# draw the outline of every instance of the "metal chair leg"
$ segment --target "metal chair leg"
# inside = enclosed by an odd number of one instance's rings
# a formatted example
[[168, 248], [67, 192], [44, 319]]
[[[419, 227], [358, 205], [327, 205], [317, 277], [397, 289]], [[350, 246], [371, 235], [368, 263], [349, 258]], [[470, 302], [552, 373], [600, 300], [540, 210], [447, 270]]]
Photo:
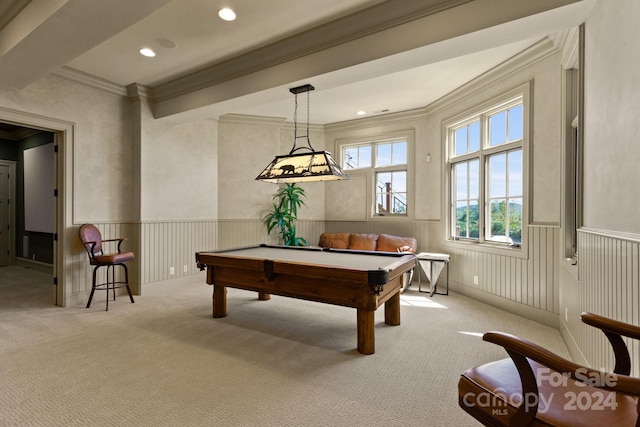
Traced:
[[96, 287], [96, 271], [98, 268], [98, 266], [97, 266], [93, 268], [92, 283], [92, 288], [90, 294], [90, 296], [87, 303], [86, 308], [89, 308], [91, 304], [92, 300]]
[[[106, 279], [106, 310], [104, 311], [108, 311], [109, 299], [109, 285], [110, 281], [109, 280], [109, 276], [110, 266], [107, 266]], [[115, 294], [115, 290], [114, 288], [114, 292]]]
[[[106, 276], [106, 281], [99, 286], [105, 286], [106, 290], [106, 311], [109, 311], [109, 306], [110, 292], [112, 292], [112, 297], [115, 302], [116, 298], [116, 288], [121, 287], [120, 285], [124, 284], [131, 302], [134, 303], [135, 301], [129, 285], [128, 273], [128, 269], [126, 265], [122, 263], [123, 264], [104, 265], [99, 265], [95, 267], [93, 271], [92, 286], [91, 292], [87, 303], [86, 308], [90, 307], [95, 291], [98, 285], [97, 283], [97, 270], [101, 267], [107, 267]], [[122, 282], [117, 281], [115, 267], [115, 266], [119, 265], [124, 268], [124, 281]]]
[[124, 269], [125, 274], [125, 278], [126, 288], [131, 301], [131, 303], [135, 303], [129, 284], [128, 275], [128, 269], [126, 265], [125, 264], [121, 264]]

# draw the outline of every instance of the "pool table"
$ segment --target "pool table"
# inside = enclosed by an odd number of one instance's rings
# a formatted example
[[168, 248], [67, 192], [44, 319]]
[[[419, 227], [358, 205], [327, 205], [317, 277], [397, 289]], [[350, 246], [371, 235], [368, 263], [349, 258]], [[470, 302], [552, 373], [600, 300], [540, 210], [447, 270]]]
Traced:
[[357, 350], [364, 355], [375, 353], [374, 322], [375, 309], [385, 303], [385, 324], [400, 325], [400, 293], [403, 274], [415, 267], [415, 254], [342, 250], [307, 247], [294, 247], [261, 245], [219, 251], [197, 252], [196, 257], [197, 266], [202, 270], [207, 269], [206, 282], [213, 287], [213, 318], [226, 317], [226, 287], [230, 287], [258, 292], [258, 300], [268, 300], [272, 294], [348, 307], [357, 308]]

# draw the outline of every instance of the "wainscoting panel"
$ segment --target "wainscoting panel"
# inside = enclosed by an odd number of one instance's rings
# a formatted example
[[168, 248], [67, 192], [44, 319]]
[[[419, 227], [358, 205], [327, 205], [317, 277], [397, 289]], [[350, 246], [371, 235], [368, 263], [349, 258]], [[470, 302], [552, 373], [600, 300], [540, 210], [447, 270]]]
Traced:
[[[587, 311], [633, 324], [640, 325], [640, 236], [616, 235], [598, 230], [582, 229], [578, 231], [578, 263], [579, 285], [582, 311]], [[574, 338], [578, 346], [592, 367], [599, 368], [613, 369], [614, 359], [608, 342], [599, 330], [582, 324], [578, 333]], [[627, 340], [632, 360], [632, 375], [636, 376], [640, 374], [640, 344], [635, 340]]]
[[[451, 257], [450, 264], [451, 281], [456, 286], [460, 285], [471, 289], [475, 292], [479, 291], [514, 302], [555, 314], [559, 314], [558, 287], [559, 267], [558, 250], [560, 231], [558, 227], [544, 227], [528, 226], [528, 258], [483, 252], [473, 248], [465, 248], [446, 246], [434, 247], [431, 251], [449, 253]], [[478, 285], [474, 285], [474, 276], [478, 276]]]
[[[193, 222], [155, 222], [142, 224], [141, 241], [142, 252], [139, 263], [142, 274], [142, 283], [151, 283], [191, 275], [198, 272], [195, 262], [195, 252], [200, 251], [213, 250], [217, 248], [217, 231], [218, 225], [217, 221], [195, 221]], [[187, 272], [183, 271], [186, 265]], [[173, 274], [170, 273], [173, 266]]]

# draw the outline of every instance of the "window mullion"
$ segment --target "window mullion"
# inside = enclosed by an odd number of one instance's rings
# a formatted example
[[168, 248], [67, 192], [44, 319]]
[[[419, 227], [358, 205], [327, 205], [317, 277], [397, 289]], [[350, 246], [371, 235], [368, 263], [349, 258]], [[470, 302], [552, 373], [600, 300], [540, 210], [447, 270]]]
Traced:
[[[486, 214], [487, 208], [487, 204], [486, 195], [488, 192], [487, 185], [486, 175], [487, 165], [486, 167], [487, 156], [481, 151], [480, 156], [479, 167], [479, 214], [479, 224], [482, 224], [482, 227], [479, 227], [479, 242], [485, 242], [486, 220], [487, 216]], [[484, 145], [484, 140], [482, 142]]]
[[509, 237], [511, 235], [510, 224], [510, 195], [509, 191], [510, 187], [509, 182], [510, 184], [510, 158], [508, 150], [505, 157], [505, 177], [506, 181], [505, 196], [505, 236]]
[[487, 174], [487, 158], [486, 151], [489, 146], [489, 128], [488, 124], [489, 118], [488, 114], [482, 114], [480, 119], [481, 133], [481, 147], [479, 167], [479, 188], [479, 224], [483, 224], [479, 229], [479, 242], [483, 243], [486, 239], [487, 204], [487, 196], [488, 192], [486, 176]]

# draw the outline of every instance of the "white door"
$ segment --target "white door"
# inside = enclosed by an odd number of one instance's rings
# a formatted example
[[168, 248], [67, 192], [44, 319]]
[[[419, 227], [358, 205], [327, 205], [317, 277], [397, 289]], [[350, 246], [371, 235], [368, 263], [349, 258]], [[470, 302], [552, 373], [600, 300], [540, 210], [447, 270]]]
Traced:
[[11, 177], [10, 172], [12, 168], [10, 163], [0, 162], [0, 266], [5, 266], [9, 265], [10, 251], [11, 222], [10, 213], [10, 205]]

